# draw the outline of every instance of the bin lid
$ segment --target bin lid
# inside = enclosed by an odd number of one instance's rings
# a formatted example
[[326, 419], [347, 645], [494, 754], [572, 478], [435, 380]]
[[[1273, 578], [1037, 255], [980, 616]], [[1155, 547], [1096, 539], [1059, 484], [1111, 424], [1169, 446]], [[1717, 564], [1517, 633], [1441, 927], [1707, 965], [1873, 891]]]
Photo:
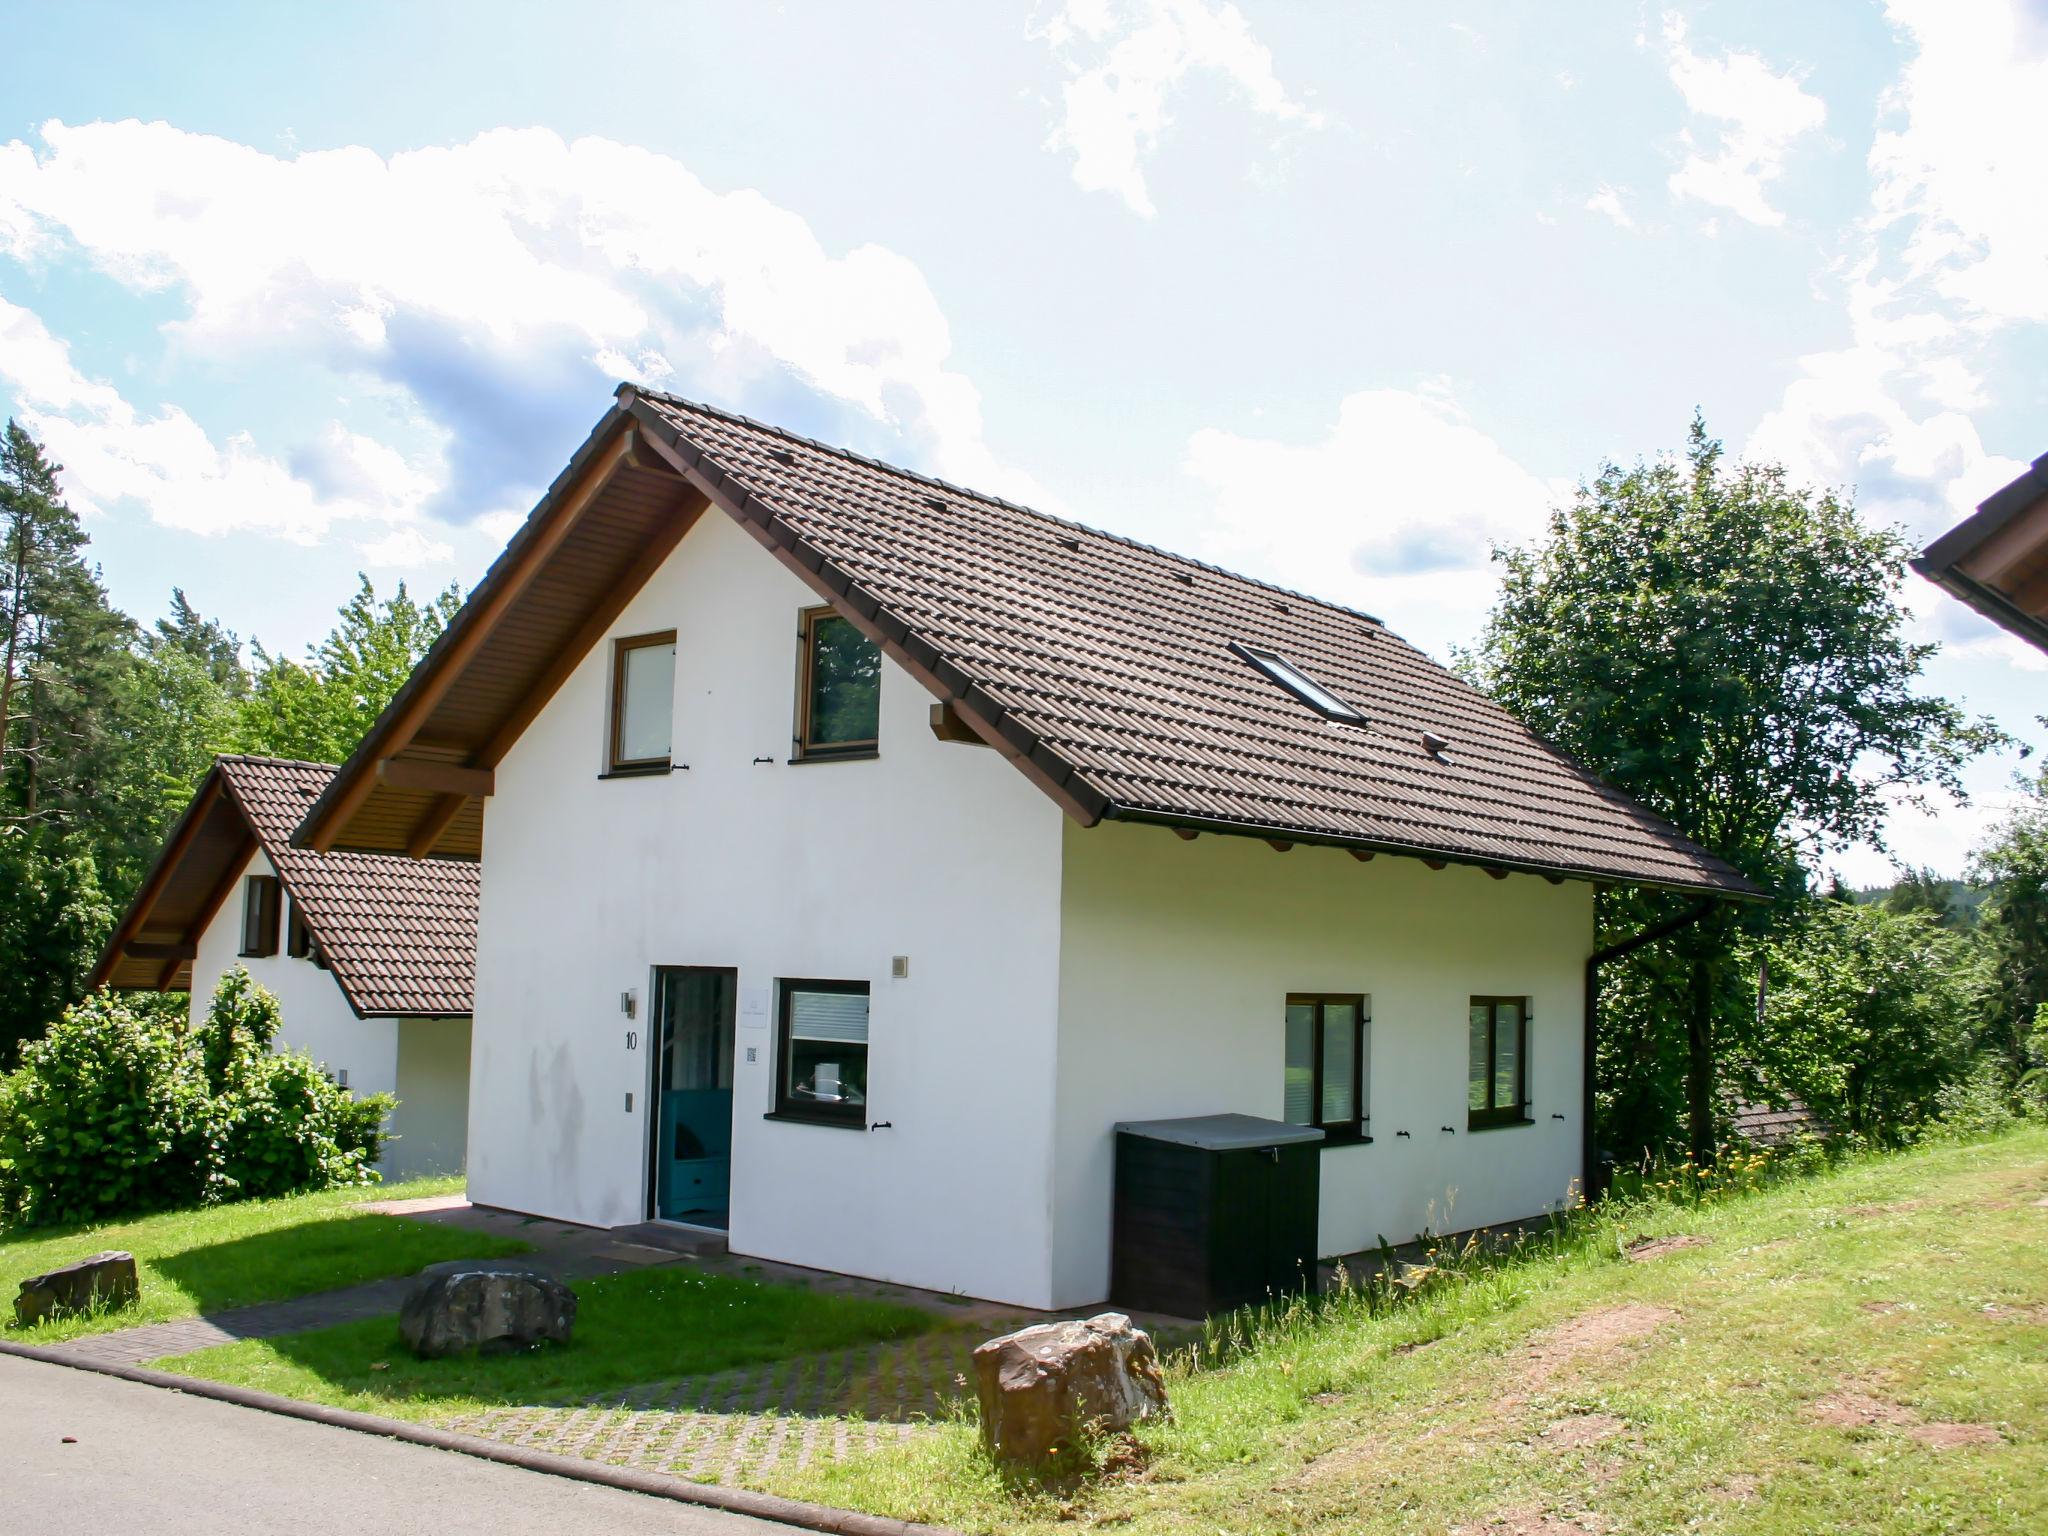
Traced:
[[1325, 1133], [1318, 1128], [1235, 1113], [1228, 1113], [1182, 1118], [1116, 1123], [1116, 1132], [1213, 1151], [1223, 1151], [1322, 1141]]

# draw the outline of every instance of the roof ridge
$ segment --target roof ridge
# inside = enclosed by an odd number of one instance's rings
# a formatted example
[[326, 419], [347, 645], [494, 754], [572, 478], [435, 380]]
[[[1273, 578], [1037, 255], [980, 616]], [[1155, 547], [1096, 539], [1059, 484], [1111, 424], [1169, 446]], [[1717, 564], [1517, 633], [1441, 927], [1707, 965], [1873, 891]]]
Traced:
[[320, 769], [332, 774], [339, 771], [339, 765], [300, 759], [286, 758], [250, 753], [217, 753], [214, 760], [219, 763], [231, 762], [273, 766]]
[[901, 477], [1008, 509], [1058, 528], [1076, 531], [1174, 562], [1365, 621], [1379, 629], [1388, 629], [1380, 617], [1338, 602], [1225, 567], [1070, 518], [1064, 518], [1018, 502], [836, 445], [712, 404], [636, 384], [622, 384], [639, 396], [698, 412]]

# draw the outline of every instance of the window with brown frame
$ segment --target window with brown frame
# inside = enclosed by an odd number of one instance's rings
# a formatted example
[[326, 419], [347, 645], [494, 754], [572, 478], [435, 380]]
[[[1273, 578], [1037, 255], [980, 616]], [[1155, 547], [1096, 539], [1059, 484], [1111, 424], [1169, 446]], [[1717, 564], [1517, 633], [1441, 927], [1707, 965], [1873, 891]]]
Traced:
[[881, 661], [879, 647], [832, 607], [806, 609], [800, 616], [796, 757], [801, 760], [874, 755], [877, 750]]
[[286, 953], [295, 958], [311, 958], [313, 947], [311, 930], [295, 897], [290, 904], [286, 933]]
[[608, 771], [617, 774], [666, 772], [671, 766], [676, 634], [672, 631], [617, 639], [614, 643], [608, 758]]
[[1325, 1145], [1369, 1140], [1369, 1043], [1370, 1001], [1365, 995], [1289, 994], [1286, 1000], [1283, 1117], [1291, 1123], [1318, 1127], [1325, 1132]]
[[869, 1027], [869, 984], [865, 982], [784, 979], [780, 984], [776, 1116], [858, 1127], [866, 1125]]
[[1528, 1036], [1529, 1010], [1527, 997], [1474, 997], [1470, 999], [1469, 1018], [1468, 1129], [1481, 1129], [1530, 1123], [1528, 1084]]
[[281, 897], [280, 883], [275, 876], [253, 875], [245, 881], [240, 957], [257, 958], [274, 956], [278, 953]]

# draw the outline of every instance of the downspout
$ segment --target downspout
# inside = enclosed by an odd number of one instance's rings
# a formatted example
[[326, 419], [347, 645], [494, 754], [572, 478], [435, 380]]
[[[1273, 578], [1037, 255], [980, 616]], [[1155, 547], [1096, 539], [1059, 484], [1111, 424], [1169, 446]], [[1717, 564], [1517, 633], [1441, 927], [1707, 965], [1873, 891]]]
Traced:
[[1701, 898], [1685, 910], [1625, 939], [1596, 950], [1587, 957], [1585, 974], [1582, 1080], [1582, 1191], [1588, 1203], [1600, 1192], [1595, 1123], [1597, 1038], [1596, 1033], [1599, 969], [1604, 963], [1624, 957], [1638, 949], [1672, 935], [1700, 920], [1715, 905], [1712, 898]]

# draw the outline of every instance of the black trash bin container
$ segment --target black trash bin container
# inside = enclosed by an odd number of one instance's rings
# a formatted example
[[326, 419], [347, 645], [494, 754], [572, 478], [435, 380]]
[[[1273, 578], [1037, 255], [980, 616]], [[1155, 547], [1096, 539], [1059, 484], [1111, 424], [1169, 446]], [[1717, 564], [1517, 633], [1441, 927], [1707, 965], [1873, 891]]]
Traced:
[[1119, 1306], [1186, 1317], [1203, 1317], [1307, 1287], [1316, 1273], [1321, 1130], [1236, 1113], [1117, 1124], [1111, 1298]]

